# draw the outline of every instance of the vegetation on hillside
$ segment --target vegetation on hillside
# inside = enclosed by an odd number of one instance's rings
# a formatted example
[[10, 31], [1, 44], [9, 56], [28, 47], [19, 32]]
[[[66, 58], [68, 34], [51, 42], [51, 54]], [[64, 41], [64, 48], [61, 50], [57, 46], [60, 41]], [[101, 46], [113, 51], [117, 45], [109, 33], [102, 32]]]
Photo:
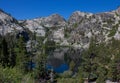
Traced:
[[[77, 73], [74, 73], [75, 64], [76, 64], [74, 60], [69, 61], [69, 70], [61, 74], [55, 74], [54, 71], [50, 71], [46, 70], [46, 61], [48, 52], [55, 49], [55, 42], [51, 41], [45, 41], [47, 42], [43, 43], [43, 38], [39, 38], [41, 37], [34, 39], [38, 42], [37, 45], [33, 45], [35, 43], [31, 43], [34, 47], [31, 47], [31, 51], [32, 49], [33, 51], [28, 52], [26, 48], [26, 42], [23, 36], [19, 36], [16, 40], [17, 41], [11, 41], [5, 37], [2, 37], [0, 40], [0, 82], [5, 83], [22, 83], [23, 81], [27, 83], [42, 82], [48, 83], [50, 82], [55, 83], [53, 82], [62, 83], [82, 83], [86, 80], [91, 81], [95, 81], [98, 83], [105, 83], [106, 80], [109, 79], [114, 82], [119, 81], [120, 81], [120, 41], [113, 38], [109, 43], [103, 43], [105, 42], [99, 43], [97, 43], [95, 38], [92, 38], [91, 41], [89, 48], [83, 51], [81, 55], [80, 54], [81, 57]], [[38, 50], [33, 50], [33, 49], [37, 49]], [[35, 67], [32, 66], [35, 65]]]

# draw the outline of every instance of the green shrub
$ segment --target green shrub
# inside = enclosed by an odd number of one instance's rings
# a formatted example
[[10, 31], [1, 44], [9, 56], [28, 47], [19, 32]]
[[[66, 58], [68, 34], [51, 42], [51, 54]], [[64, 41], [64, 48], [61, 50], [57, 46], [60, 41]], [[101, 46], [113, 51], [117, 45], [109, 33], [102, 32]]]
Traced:
[[116, 31], [116, 29], [114, 27], [111, 31], [110, 29], [110, 32], [108, 36], [109, 37], [111, 37], [115, 35]]
[[115, 24], [117, 25], [113, 26], [112, 30], [110, 30], [110, 32], [108, 36], [109, 37], [114, 36], [119, 26], [119, 24]]
[[20, 71], [15, 68], [3, 68], [1, 65], [0, 67], [0, 82], [3, 83], [21, 83], [22, 79], [22, 73], [20, 72], [18, 72]]
[[62, 76], [60, 77], [67, 78], [71, 77], [72, 73], [72, 71], [66, 71], [60, 75]]
[[74, 23], [73, 26], [75, 28], [79, 27], [78, 26], [78, 23]]

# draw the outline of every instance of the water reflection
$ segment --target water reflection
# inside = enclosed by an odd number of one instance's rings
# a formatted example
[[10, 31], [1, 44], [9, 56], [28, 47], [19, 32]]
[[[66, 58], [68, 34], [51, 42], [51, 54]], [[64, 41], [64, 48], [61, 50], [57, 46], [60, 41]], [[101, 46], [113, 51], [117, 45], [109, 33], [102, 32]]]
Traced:
[[69, 67], [65, 60], [64, 59], [65, 52], [68, 50], [65, 48], [58, 48], [54, 50], [55, 51], [51, 53], [48, 57], [47, 64], [46, 68], [48, 69], [52, 69], [56, 72], [58, 73], [62, 73], [67, 70], [69, 69]]

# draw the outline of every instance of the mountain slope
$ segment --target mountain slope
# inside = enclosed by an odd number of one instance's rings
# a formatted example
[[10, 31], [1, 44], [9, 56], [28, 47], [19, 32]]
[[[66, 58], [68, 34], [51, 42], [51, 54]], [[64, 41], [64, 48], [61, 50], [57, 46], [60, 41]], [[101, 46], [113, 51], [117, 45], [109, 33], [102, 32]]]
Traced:
[[17, 31], [19, 31], [19, 32], [23, 31], [23, 29], [19, 24], [17, 20], [10, 15], [5, 12], [2, 10], [0, 10], [0, 33], [1, 35], [5, 35], [9, 33], [13, 33]]
[[48, 40], [52, 40], [61, 45], [67, 45], [79, 48], [88, 48], [89, 46], [90, 41], [91, 37], [95, 37], [99, 44], [101, 42], [106, 42], [110, 40], [110, 39], [114, 37], [114, 38], [119, 40], [120, 38], [120, 8], [117, 9], [113, 11], [100, 13], [96, 14], [88, 13], [86, 13], [78, 11], [74, 12], [67, 21], [61, 16], [57, 14], [54, 14], [47, 17], [35, 18], [36, 19], [18, 21], [12, 17], [1, 10], [0, 13], [0, 34], [2, 34], [13, 33], [17, 31], [21, 31], [25, 29], [27, 29], [33, 33], [36, 33], [37, 36], [41, 36], [47, 38]]

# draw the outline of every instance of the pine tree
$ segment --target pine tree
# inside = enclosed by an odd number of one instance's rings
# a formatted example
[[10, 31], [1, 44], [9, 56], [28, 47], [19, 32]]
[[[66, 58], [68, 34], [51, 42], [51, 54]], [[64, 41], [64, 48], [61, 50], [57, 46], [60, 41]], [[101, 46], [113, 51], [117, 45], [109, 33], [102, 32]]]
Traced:
[[15, 44], [15, 38], [14, 40], [13, 36], [10, 36], [8, 40], [9, 44], [8, 43], [9, 51], [9, 58], [10, 64], [9, 65], [10, 67], [14, 67], [16, 64], [16, 58], [14, 50], [14, 44], [15, 46], [14, 42]]
[[21, 36], [20, 36], [17, 42], [17, 47], [15, 48], [16, 56], [16, 64], [19, 69], [24, 72], [28, 71], [28, 57], [26, 49], [26, 44], [25, 46], [24, 38]]
[[116, 55], [114, 59], [114, 61], [113, 59], [110, 65], [109, 76], [110, 77], [112, 78], [112, 81], [115, 81], [113, 82], [118, 81], [120, 80], [120, 56], [118, 55]]
[[45, 71], [46, 73], [45, 68], [45, 61], [46, 63], [44, 56], [45, 55], [38, 54], [37, 56], [36, 65], [35, 72], [35, 76], [37, 79], [42, 78], [44, 79], [45, 75]]
[[43, 45], [43, 41], [40, 39], [39, 38], [38, 43], [39, 43], [37, 47], [38, 48], [40, 49], [37, 50], [36, 57], [36, 61], [35, 59], [36, 63], [35, 72], [34, 70], [35, 74], [35, 78], [39, 79], [43, 78], [41, 79], [45, 79], [46, 75], [47, 76], [46, 70], [45, 66], [46, 68], [46, 47], [44, 43]]
[[2, 39], [0, 39], [0, 61], [1, 63], [1, 59], [2, 49]]
[[5, 67], [9, 65], [9, 58], [8, 45], [4, 37], [1, 44], [1, 52], [0, 59], [0, 63]]
[[[90, 44], [88, 49], [84, 52], [83, 51], [82, 58], [82, 66], [84, 70], [85, 74], [84, 72], [85, 75], [84, 75], [87, 79], [88, 77], [88, 80], [92, 79], [91, 76], [92, 78], [92, 74], [96, 74], [94, 73], [96, 69], [96, 66], [98, 65], [96, 65], [94, 60], [96, 56], [97, 51], [96, 42], [94, 38], [91, 38]], [[93, 78], [94, 78], [94, 77], [93, 76]]]
[[14, 67], [16, 64], [16, 57], [14, 51], [14, 47], [12, 48], [13, 47], [9, 48], [9, 67]]
[[109, 73], [108, 74], [110, 78], [112, 78], [113, 83], [114, 82], [117, 81], [117, 66], [115, 62], [113, 60], [110, 65]]
[[108, 75], [112, 80], [113, 81], [119, 81], [120, 79], [120, 49], [119, 51], [120, 47], [120, 41], [118, 40], [112, 39], [112, 43], [110, 44], [111, 48], [111, 55], [112, 53], [111, 60], [112, 60], [109, 66], [109, 71]]
[[100, 66], [97, 68], [98, 79], [97, 77], [96, 83], [105, 83], [106, 77], [106, 73], [107, 73], [105, 68]]

